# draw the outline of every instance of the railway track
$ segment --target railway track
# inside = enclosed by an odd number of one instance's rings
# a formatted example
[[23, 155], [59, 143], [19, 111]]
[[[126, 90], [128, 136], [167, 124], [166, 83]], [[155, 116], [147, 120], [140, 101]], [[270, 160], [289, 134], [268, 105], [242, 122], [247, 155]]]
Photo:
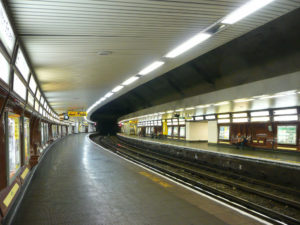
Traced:
[[263, 181], [252, 179], [226, 171], [186, 161], [148, 150], [125, 142], [115, 137], [98, 137], [96, 142], [106, 148], [122, 156], [135, 162], [151, 168], [157, 171], [180, 181], [193, 188], [200, 189], [208, 194], [213, 196], [219, 199], [258, 216], [275, 224], [300, 224], [300, 191], [298, 190], [271, 184]]

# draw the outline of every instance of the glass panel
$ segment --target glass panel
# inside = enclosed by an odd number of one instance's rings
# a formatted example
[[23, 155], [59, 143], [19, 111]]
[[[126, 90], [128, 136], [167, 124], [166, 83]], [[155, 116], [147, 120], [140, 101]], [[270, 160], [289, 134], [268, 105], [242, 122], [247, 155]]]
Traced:
[[229, 126], [220, 126], [219, 131], [219, 139], [224, 140], [229, 140], [230, 128]]
[[35, 109], [38, 113], [39, 108], [39, 104], [36, 100], [35, 105]]
[[36, 82], [33, 76], [34, 75], [31, 75], [30, 82], [29, 81], [29, 86], [32, 92], [35, 93], [37, 86]]
[[62, 128], [62, 133], [65, 137], [66, 133], [66, 127], [64, 125]]
[[25, 100], [26, 96], [26, 88], [22, 81], [20, 79], [15, 73], [14, 75], [14, 83], [13, 88], [14, 92], [15, 92], [21, 97]]
[[27, 164], [28, 160], [29, 162], [30, 156], [30, 122], [29, 118], [25, 117], [24, 120], [24, 149], [25, 163]]
[[15, 114], [11, 113], [8, 113], [8, 144], [9, 164], [8, 162], [9, 170], [9, 183], [11, 183], [15, 177], [17, 172], [20, 167], [21, 159], [20, 161], [21, 156], [20, 139], [20, 115]]
[[30, 70], [29, 69], [28, 65], [24, 56], [23, 53], [19, 47], [16, 60], [15, 64], [26, 81], [28, 80]]
[[178, 127], [176, 126], [177, 127], [173, 127], [173, 136], [178, 136]]
[[8, 84], [9, 82], [9, 74], [10, 68], [9, 64], [3, 55], [0, 52], [0, 77], [4, 82]]
[[44, 105], [44, 99], [45, 98], [41, 97], [40, 104], [43, 105]]
[[57, 126], [56, 125], [52, 125], [52, 136], [55, 137], [57, 136]]
[[43, 146], [45, 141], [44, 137], [45, 139], [44, 134], [44, 124], [45, 123], [41, 122], [41, 130], [40, 128], [41, 132], [41, 145]]
[[28, 90], [28, 104], [31, 106], [33, 106], [34, 102], [34, 98], [30, 92]]
[[278, 126], [277, 129], [277, 143], [280, 144], [285, 144], [296, 145], [296, 142], [297, 126], [293, 125], [291, 126]]
[[37, 90], [36, 97], [39, 101], [40, 100], [41, 94], [40, 95], [40, 90]]
[[180, 128], [180, 137], [185, 137], [185, 127], [183, 126], [181, 127]]
[[44, 146], [47, 142], [48, 140], [48, 123], [44, 123], [44, 144], [43, 142]]
[[172, 127], [168, 127], [168, 136], [171, 136], [172, 134]]
[[0, 2], [0, 39], [6, 48], [9, 53], [11, 54], [13, 50], [15, 41], [15, 35], [14, 35], [12, 27], [9, 21], [6, 13], [3, 6], [2, 2]]

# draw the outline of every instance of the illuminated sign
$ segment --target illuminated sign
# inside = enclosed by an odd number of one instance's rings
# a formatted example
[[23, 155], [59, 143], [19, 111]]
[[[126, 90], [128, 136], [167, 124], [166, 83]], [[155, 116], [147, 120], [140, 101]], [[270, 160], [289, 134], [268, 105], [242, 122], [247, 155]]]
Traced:
[[297, 141], [297, 127], [294, 125], [290, 126], [278, 126], [277, 129], [277, 143], [280, 144], [285, 144], [296, 145]]
[[4, 82], [8, 84], [9, 82], [9, 74], [10, 68], [9, 64], [3, 55], [0, 52], [0, 77]]
[[20, 72], [25, 80], [27, 81], [29, 76], [30, 71], [27, 63], [23, 53], [19, 47], [18, 51], [16, 61], [15, 63]]
[[4, 9], [2, 2], [0, 2], [0, 39], [10, 54], [11, 53], [12, 53], [15, 41], [15, 35], [14, 35], [12, 27], [8, 19], [8, 17]]
[[73, 111], [69, 111], [68, 114], [69, 117], [86, 117], [87, 116], [87, 112], [83, 112]]

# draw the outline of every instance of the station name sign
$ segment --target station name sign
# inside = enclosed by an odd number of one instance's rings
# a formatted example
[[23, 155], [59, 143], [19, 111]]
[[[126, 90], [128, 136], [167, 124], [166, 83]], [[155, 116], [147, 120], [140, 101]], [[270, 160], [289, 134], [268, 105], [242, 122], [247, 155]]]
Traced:
[[71, 117], [83, 117], [87, 116], [87, 112], [72, 111], [68, 111], [68, 116]]

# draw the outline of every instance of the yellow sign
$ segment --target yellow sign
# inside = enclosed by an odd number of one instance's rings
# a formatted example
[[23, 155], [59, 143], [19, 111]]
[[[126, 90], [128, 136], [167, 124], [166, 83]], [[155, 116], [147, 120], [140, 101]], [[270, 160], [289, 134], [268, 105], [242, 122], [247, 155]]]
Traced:
[[24, 180], [27, 175], [29, 171], [29, 170], [27, 167], [22, 174], [21, 177], [23, 180]]
[[6, 207], [8, 207], [10, 204], [12, 200], [16, 194], [19, 189], [19, 185], [16, 183], [6, 197], [3, 202]]
[[163, 135], [168, 135], [168, 128], [167, 123], [164, 119], [163, 121]]
[[83, 117], [87, 116], [87, 113], [85, 112], [71, 111], [69, 111], [68, 114], [69, 117]]

